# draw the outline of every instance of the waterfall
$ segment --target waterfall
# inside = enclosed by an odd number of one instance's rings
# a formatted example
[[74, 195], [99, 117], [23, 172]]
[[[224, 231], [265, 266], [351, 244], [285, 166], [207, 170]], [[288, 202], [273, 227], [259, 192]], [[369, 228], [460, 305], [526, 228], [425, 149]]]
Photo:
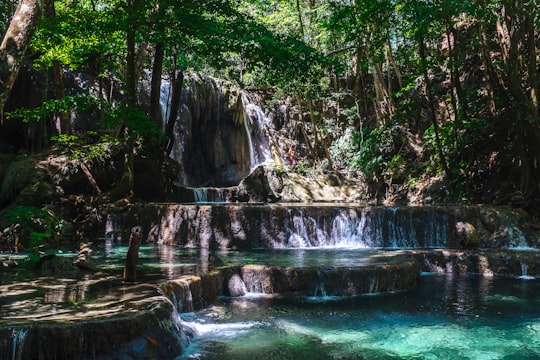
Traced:
[[244, 112], [244, 123], [249, 144], [250, 160], [250, 166], [252, 170], [258, 165], [272, 160], [272, 157], [268, 140], [267, 130], [270, 126], [270, 121], [260, 106], [255, 103], [248, 95], [245, 91], [242, 94], [242, 101]]
[[195, 203], [201, 203], [208, 202], [208, 199], [205, 190], [202, 188], [195, 188], [197, 189], [193, 189]]
[[528, 274], [528, 266], [525, 261], [524, 261], [520, 259], [519, 262], [520, 262], [521, 270], [522, 275], [518, 277], [521, 279], [528, 280], [536, 279], [534, 278], [536, 277], [529, 275]]
[[122, 217], [116, 214], [110, 213], [106, 215], [104, 234], [105, 239], [110, 240], [122, 240], [122, 234], [125, 229]]
[[[180, 106], [173, 130], [173, 145], [170, 157], [182, 166], [177, 181], [180, 186], [189, 187], [224, 187], [236, 185], [256, 166], [272, 159], [268, 138], [271, 122], [253, 96], [224, 81], [194, 74], [187, 74], [186, 83], [182, 90]], [[160, 97], [163, 119], [164, 130], [170, 115], [172, 85], [168, 79], [162, 79]]]
[[23, 357], [23, 352], [25, 348], [25, 341], [27, 337], [27, 335], [29, 331], [28, 329], [23, 329], [17, 330], [13, 329], [12, 334], [12, 354], [11, 359], [15, 360], [22, 359]]
[[194, 310], [194, 297], [191, 290], [190, 283], [189, 279], [185, 278], [180, 278], [173, 281], [163, 284], [159, 290], [161, 294], [167, 297], [171, 302], [178, 313], [186, 312], [190, 312]]
[[[137, 224], [124, 224], [127, 226], [141, 225], [148, 229], [155, 225], [155, 241], [159, 243], [174, 243], [178, 245], [193, 248], [233, 249], [248, 250], [252, 249], [297, 248], [463, 248], [455, 226], [462, 216], [459, 211], [469, 217], [479, 233], [485, 233], [485, 239], [480, 242], [481, 246], [488, 248], [496, 243], [488, 236], [497, 236], [497, 246], [512, 248], [519, 242], [514, 235], [518, 230], [501, 232], [511, 227], [519, 229], [518, 221], [501, 223], [499, 227], [488, 229], [483, 226], [475, 207], [467, 208], [425, 206], [421, 207], [399, 207], [311, 204], [307, 205], [293, 204], [244, 205], [240, 204], [222, 203], [218, 204], [148, 204], [145, 208], [145, 217], [148, 223], [143, 223], [142, 218], [135, 213], [128, 216], [133, 219], [140, 218]], [[133, 207], [134, 213], [139, 211]]]
[[160, 104], [162, 112], [162, 118], [165, 125], [169, 117], [170, 112], [171, 94], [172, 90], [170, 81], [166, 78], [162, 78], [161, 86], [160, 91]]
[[447, 239], [447, 225], [444, 216], [435, 212], [423, 211], [413, 208], [340, 208], [317, 212], [308, 207], [298, 209], [294, 208], [290, 210], [290, 217], [289, 226], [283, 229], [290, 233], [285, 243], [281, 243], [279, 239], [273, 241], [273, 247], [279, 248], [284, 247], [302, 248], [317, 247], [359, 248], [376, 247], [401, 248], [436, 247], [445, 246]]
[[316, 272], [316, 283], [314, 292], [313, 296], [315, 297], [319, 296], [322, 297], [326, 297], [327, 295], [326, 287], [325, 286], [324, 275], [320, 269], [319, 268]]
[[315, 205], [299, 206], [277, 205], [255, 206], [232, 204], [168, 204], [154, 205], [157, 214], [152, 223], [145, 226], [149, 229], [155, 224], [155, 241], [159, 243], [169, 243], [173, 241], [182, 246], [197, 248], [240, 249], [295, 248], [431, 248], [456, 246], [455, 219], [450, 210], [446, 211], [431, 207], [404, 207], [400, 208], [345, 206], [319, 206]]

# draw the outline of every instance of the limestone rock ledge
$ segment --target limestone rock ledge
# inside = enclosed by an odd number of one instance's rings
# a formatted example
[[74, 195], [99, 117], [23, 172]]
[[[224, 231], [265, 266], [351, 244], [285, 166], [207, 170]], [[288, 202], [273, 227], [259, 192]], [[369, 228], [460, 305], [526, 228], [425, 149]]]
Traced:
[[179, 325], [176, 318], [174, 307], [166, 297], [157, 296], [140, 301], [137, 305], [140, 311], [130, 311], [124, 314], [111, 317], [99, 317], [82, 321], [71, 318], [57, 321], [37, 321], [30, 323], [4, 326], [0, 328], [0, 359], [38, 359], [42, 360], [59, 359], [172, 359], [181, 354], [189, 336]]

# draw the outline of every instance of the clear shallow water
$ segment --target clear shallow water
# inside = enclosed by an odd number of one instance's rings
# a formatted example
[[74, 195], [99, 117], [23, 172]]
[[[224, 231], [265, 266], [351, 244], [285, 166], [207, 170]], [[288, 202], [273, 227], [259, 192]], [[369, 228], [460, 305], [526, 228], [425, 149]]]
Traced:
[[182, 314], [182, 320], [196, 331], [195, 340], [179, 359], [247, 359], [429, 359], [540, 359], [540, 283], [536, 280], [508, 279], [492, 279], [475, 276], [451, 276], [423, 274], [417, 287], [409, 291], [395, 294], [349, 298], [263, 297], [251, 296], [234, 299], [223, 299], [213, 307], [198, 313]]
[[[249, 264], [276, 266], [318, 267], [316, 266], [358, 266], [384, 262], [400, 261], [408, 254], [408, 250], [391, 250], [358, 248], [354, 249], [334, 248], [312, 248], [310, 249], [287, 249], [240, 251], [211, 251], [227, 266], [239, 266]], [[189, 249], [172, 246], [151, 244], [141, 246], [139, 252], [137, 270], [138, 277], [150, 278], [172, 279], [185, 274], [196, 274], [207, 271], [211, 266], [208, 262], [209, 251], [197, 249]], [[92, 258], [101, 269], [110, 272], [122, 273], [128, 248], [126, 244], [116, 244], [108, 240], [98, 244], [92, 254]]]

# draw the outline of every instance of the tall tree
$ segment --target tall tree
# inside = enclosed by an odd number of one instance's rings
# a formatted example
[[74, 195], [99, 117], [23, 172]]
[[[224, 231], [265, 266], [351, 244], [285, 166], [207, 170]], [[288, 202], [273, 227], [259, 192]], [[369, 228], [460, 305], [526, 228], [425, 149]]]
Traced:
[[0, 46], [0, 112], [2, 112], [16, 79], [28, 46], [33, 35], [43, 8], [52, 0], [21, 0], [17, 8]]

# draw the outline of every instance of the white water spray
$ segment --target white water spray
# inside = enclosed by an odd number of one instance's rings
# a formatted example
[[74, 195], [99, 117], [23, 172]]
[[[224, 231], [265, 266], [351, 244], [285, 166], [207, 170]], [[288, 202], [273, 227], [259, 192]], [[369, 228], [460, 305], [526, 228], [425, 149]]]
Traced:
[[272, 157], [268, 140], [267, 130], [270, 125], [270, 121], [260, 106], [256, 104], [250, 99], [246, 93], [242, 93], [242, 101], [244, 112], [244, 124], [249, 145], [250, 157], [250, 166], [253, 170], [257, 165], [272, 161]]

